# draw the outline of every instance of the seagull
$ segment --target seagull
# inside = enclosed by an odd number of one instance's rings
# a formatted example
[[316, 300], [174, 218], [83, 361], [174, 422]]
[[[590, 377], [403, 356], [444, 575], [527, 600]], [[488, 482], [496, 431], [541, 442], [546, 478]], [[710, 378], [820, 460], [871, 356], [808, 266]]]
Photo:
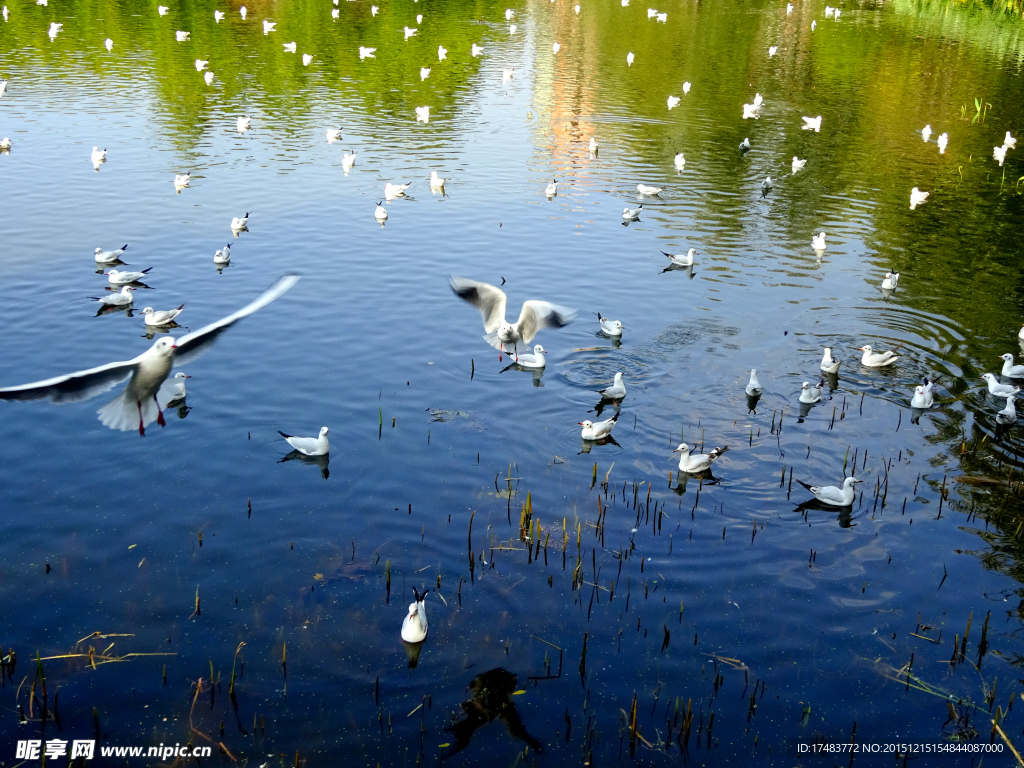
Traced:
[[539, 343], [533, 347], [533, 353], [521, 353], [517, 355], [516, 362], [520, 367], [537, 369], [546, 367], [546, 351]]
[[692, 454], [690, 446], [685, 443], [681, 443], [672, 453], [680, 453], [679, 466], [680, 472], [691, 474], [698, 474], [707, 470], [711, 467], [712, 463], [728, 450], [728, 446], [713, 449], [709, 454]]
[[667, 102], [668, 108], [670, 110], [676, 106], [677, 106], [680, 101], [679, 97], [669, 95]]
[[510, 9], [506, 9], [505, 13], [505, 17], [507, 21], [511, 21], [513, 18], [515, 14], [514, 10]]
[[0, 150], [5, 151], [9, 151], [12, 147], [12, 141], [7, 137], [2, 138], [4, 139], [0, 139]]
[[[158, 400], [162, 396], [165, 401], [169, 404], [185, 399], [187, 395], [185, 380], [192, 377], [180, 371], [171, 378], [170, 382], [165, 383], [158, 395]], [[166, 395], [164, 392], [165, 388], [167, 391]]]
[[302, 61], [303, 65], [308, 67], [314, 57], [314, 55], [304, 53], [302, 56]]
[[897, 272], [887, 272], [881, 284], [881, 288], [884, 290], [894, 290], [897, 286], [900, 274]]
[[416, 20], [417, 24], [423, 23], [422, 22], [422, 18], [423, 18], [422, 14], [418, 14], [416, 18]]
[[927, 199], [930, 193], [921, 191], [916, 187], [911, 189], [910, 202], [910, 210], [914, 210], [919, 205], [923, 204]]
[[451, 276], [450, 284], [455, 294], [478, 309], [481, 313], [486, 334], [484, 338], [491, 346], [507, 352], [517, 352], [518, 343], [529, 344], [541, 328], [562, 328], [574, 319], [576, 311], [544, 301], [530, 300], [524, 302], [518, 320], [511, 324], [506, 321], [505, 316], [507, 298], [505, 293], [495, 286], [461, 277]]
[[1011, 424], [1016, 422], [1015, 398], [1012, 394], [1006, 398], [1006, 404], [1005, 408], [997, 412], [997, 422], [1004, 424]]
[[376, 16], [379, 10], [379, 7], [375, 6], [371, 6], [371, 16], [374, 17]]
[[513, 35], [516, 34], [517, 30], [517, 25], [515, 24], [511, 24], [509, 28], [509, 33]]
[[792, 173], [794, 175], [806, 165], [808, 159], [800, 159], [795, 155], [792, 160]]
[[507, 82], [509, 80], [513, 78], [514, 68], [503, 68], [503, 82]]
[[106, 160], [107, 149], [100, 150], [97, 146], [94, 146], [91, 153], [91, 159], [94, 164], [104, 163]]
[[429, 122], [429, 118], [430, 106], [420, 106], [415, 108], [416, 120], [421, 121], [425, 123]]
[[826, 373], [833, 374], [837, 373], [841, 364], [841, 360], [834, 359], [832, 355], [832, 349], [828, 347], [824, 347], [824, 352], [822, 360], [820, 364], [820, 370]]
[[95, 261], [99, 263], [111, 263], [117, 261], [128, 247], [127, 243], [119, 249], [111, 251], [103, 251], [101, 248], [97, 247], [94, 252]]
[[749, 139], [750, 138], [746, 138], [740, 143], [738, 148], [740, 152], [744, 154], [751, 150], [751, 146]]
[[416, 28], [410, 28], [406, 25], [403, 29], [404, 35], [404, 39], [407, 40], [412, 36], [415, 36], [419, 30]]
[[108, 38], [104, 41], [105, 48], [109, 51], [107, 52], [112, 51], [113, 46], [113, 42], [112, 39]]
[[438, 55], [439, 61], [444, 60], [447, 54], [447, 50], [443, 46], [439, 45], [438, 50]]
[[554, 178], [551, 183], [546, 186], [545, 190], [545, 194], [549, 199], [557, 194], [557, 188], [558, 182]]
[[601, 316], [600, 313], [595, 313], [599, 321], [603, 333], [609, 336], [616, 337], [621, 337], [623, 333], [624, 327], [620, 321], [616, 320], [613, 321]]
[[1004, 146], [1011, 149], [1015, 147], [1017, 139], [1011, 135], [1010, 131], [1007, 131], [1004, 140]]
[[225, 12], [215, 10], [214, 13], [215, 23], [218, 23], [225, 18]]
[[340, 9], [336, 8], [332, 8], [331, 11], [332, 20], [337, 20], [340, 16]]
[[937, 144], [939, 149], [940, 154], [944, 154], [946, 148], [948, 144], [948, 133], [943, 133], [938, 136], [937, 140]]
[[5, 22], [9, 21], [8, 20], [9, 14], [9, 10], [6, 5], [4, 5], [2, 10], [2, 14]]
[[385, 192], [385, 199], [392, 199], [399, 196], [403, 196], [407, 189], [411, 186], [412, 182], [404, 184], [400, 184], [386, 183], [384, 188]]
[[813, 404], [819, 402], [824, 384], [824, 378], [816, 386], [812, 386], [809, 382], [803, 382], [799, 399], [801, 403]]
[[766, 176], [765, 180], [763, 181], [761, 186], [762, 192], [762, 197], [766, 197], [769, 191], [773, 188], [774, 184], [771, 179], [770, 176]]
[[190, 36], [190, 32], [184, 31], [176, 31], [176, 40], [179, 42], [188, 41]]
[[990, 373], [985, 373], [980, 378], [984, 379], [987, 383], [989, 393], [997, 397], [1006, 397], [1017, 394], [1021, 388], [1011, 385], [1007, 385], [999, 383], [996, 377]]
[[326, 129], [325, 134], [326, 139], [330, 144], [342, 138], [343, 129], [339, 128], [340, 129]]
[[633, 209], [626, 207], [623, 211], [622, 218], [627, 221], [638, 220], [640, 216], [643, 206], [641, 203], [637, 208]]
[[617, 372], [614, 376], [614, 380], [612, 385], [604, 389], [598, 391], [604, 399], [616, 401], [620, 401], [626, 396], [626, 388], [623, 379], [623, 372]]
[[124, 285], [120, 292], [108, 294], [102, 297], [89, 297], [93, 300], [107, 306], [116, 306], [118, 307], [130, 305], [133, 301], [133, 297], [132, 293], [134, 289], [128, 285]]
[[153, 268], [151, 267], [141, 271], [120, 271], [113, 269], [106, 273], [104, 273], [108, 278], [109, 283], [116, 285], [125, 285], [136, 282], [144, 277]]
[[643, 184], [637, 184], [637, 191], [642, 195], [655, 196], [659, 195], [663, 188], [651, 186]]
[[749, 381], [745, 389], [745, 394], [751, 396], [760, 395], [763, 391], [762, 387], [759, 382], [756, 371], [756, 369], [751, 369]]
[[894, 350], [889, 350], [881, 352], [873, 352], [871, 345], [865, 345], [859, 348], [863, 353], [861, 361], [862, 365], [869, 367], [884, 367], [895, 363], [899, 357]]
[[1002, 376], [1010, 378], [1020, 379], [1024, 378], [1024, 365], [1014, 365], [1014, 356], [1008, 352], [999, 357], [1004, 361], [1001, 373]]
[[581, 434], [583, 440], [594, 441], [600, 440], [611, 435], [612, 430], [619, 416], [617, 411], [610, 419], [598, 422], [592, 422], [588, 420], [577, 423], [583, 427]]
[[667, 12], [660, 12], [656, 14], [656, 21], [664, 23], [667, 21]]
[[778, 49], [777, 46], [770, 46], [768, 50], [769, 57], [774, 57], [772, 56], [776, 55]]
[[236, 123], [237, 129], [240, 133], [249, 130], [251, 126], [251, 119], [246, 116], [241, 116], [237, 118]]
[[347, 174], [354, 165], [357, 155], [354, 150], [349, 153], [345, 153], [342, 158], [342, 167], [347, 176]]
[[756, 119], [759, 117], [758, 112], [764, 102], [763, 98], [760, 93], [756, 93], [752, 104], [743, 104], [743, 119], [753, 118]]
[[307, 456], [320, 456], [329, 454], [328, 427], [324, 426], [321, 429], [318, 437], [298, 437], [286, 434], [280, 431], [279, 434], [296, 450], [300, 453]]
[[211, 85], [214, 79], [214, 73], [207, 71], [204, 75], [204, 80], [207, 85]]
[[596, 154], [599, 148], [598, 143], [595, 137], [591, 136], [589, 140], [589, 152]]
[[276, 22], [271, 22], [267, 20], [263, 20], [263, 32], [266, 37], [270, 32], [275, 31]]
[[856, 497], [856, 493], [853, 486], [862, 481], [854, 477], [846, 477], [841, 488], [833, 486], [812, 486], [799, 480], [797, 482], [811, 492], [819, 502], [832, 506], [844, 507], [851, 506]]
[[685, 166], [685, 158], [683, 153], [679, 152], [674, 155], [673, 162], [675, 167], [680, 170]]
[[195, 59], [195, 67], [197, 72], [201, 72], [208, 66], [209, 60]]
[[805, 130], [813, 130], [816, 132], [820, 132], [822, 118], [820, 115], [815, 118], [805, 117], [807, 116], [801, 117], [805, 124], [801, 127]]
[[63, 27], [63, 23], [51, 23], [51, 24], [48, 30], [48, 35], [52, 41], [54, 40]]
[[786, 9], [787, 16], [791, 14], [793, 10], [794, 7], [792, 3], [788, 3]]
[[687, 81], [683, 83], [682, 88], [684, 95], [689, 93], [689, 92], [691, 88], [691, 82]]
[[176, 174], [174, 179], [174, 183], [176, 187], [180, 188], [189, 186], [191, 172], [187, 172], [186, 174]]
[[221, 333], [236, 322], [274, 301], [291, 288], [300, 278], [296, 275], [286, 275], [255, 300], [238, 311], [200, 329], [177, 339], [166, 336], [157, 339], [149, 349], [131, 360], [111, 363], [94, 368], [23, 385], [0, 389], [0, 399], [29, 401], [48, 398], [55, 403], [84, 402], [127, 380], [127, 386], [116, 398], [98, 410], [101, 423], [113, 429], [127, 431], [137, 428], [141, 436], [145, 434], [145, 426], [155, 420], [164, 425], [162, 409], [157, 394], [175, 364], [186, 364], [207, 350]]
[[921, 134], [924, 142], [927, 142], [932, 132], [930, 124], [928, 124], [922, 129]]
[[812, 33], [815, 29], [816, 27], [816, 20], [812, 20], [811, 25], [811, 29]]
[[231, 256], [230, 251], [230, 245], [226, 245], [224, 249], [218, 249], [215, 253], [212, 261], [216, 264], [229, 264]]
[[388, 217], [388, 213], [382, 206], [383, 201], [381, 201], [376, 204], [376, 207], [374, 215], [377, 220], [383, 223]]
[[838, 21], [840, 17], [841, 11], [838, 7], [834, 11], [833, 17], [835, 21]]
[[823, 231], [812, 236], [812, 248], [817, 251], [823, 251], [826, 247], [827, 234]]
[[231, 223], [231, 230], [242, 230], [246, 228], [249, 216], [247, 211], [243, 217], [233, 217]]
[[673, 262], [671, 263], [681, 266], [692, 266], [694, 263], [694, 257], [697, 253], [696, 248], [690, 248], [686, 254], [676, 254], [674, 255], [663, 251], [661, 252]]
[[432, 68], [426, 67], [420, 67], [420, 73], [421, 81], [425, 80], [430, 74]]
[[560, 43], [556, 42], [552, 45], [553, 54], [557, 54], [559, 52], [560, 48]]
[[[483, 48], [474, 43], [471, 48], [471, 54], [474, 58], [478, 56], [483, 52]], [[439, 48], [439, 56], [444, 59], [444, 56], [441, 56], [441, 50], [444, 50]]]
[[158, 16], [162, 16], [166, 15], [168, 11], [168, 7], [164, 6], [158, 6]]
[[425, 605], [426, 591], [421, 596], [413, 586], [415, 601], [409, 605], [408, 613], [403, 622], [401, 633], [402, 640], [408, 643], [420, 643], [424, 641], [427, 635], [428, 627]]
[[1000, 167], [1002, 166], [1005, 160], [1006, 154], [1009, 147], [1005, 144], [998, 147], [994, 147], [993, 152], [993, 157], [997, 160]]
[[658, 12], [656, 9], [648, 8], [647, 11], [647, 18], [649, 19], [655, 17]]
[[629, 52], [626, 57], [627, 65], [631, 67], [632, 64], [635, 58], [634, 54], [633, 52]]
[[447, 180], [438, 176], [436, 171], [431, 171], [430, 182], [430, 186], [433, 188], [442, 188]]
[[240, 6], [239, 10], [240, 16], [242, 20], [246, 20], [247, 14], [247, 8], [244, 6]]
[[911, 399], [911, 407], [922, 410], [926, 410], [932, 407], [934, 400], [933, 390], [934, 380], [925, 379], [925, 383], [917, 386]]
[[[172, 310], [155, 311], [150, 307], [143, 308], [142, 313], [145, 317], [145, 324], [148, 326], [162, 326], [171, 324], [182, 311], [185, 305], [184, 303]], [[129, 288], [129, 286], [125, 286], [124, 290]]]
[[283, 48], [284, 52], [295, 53], [297, 48], [297, 43], [293, 41], [293, 42], [283, 44]]

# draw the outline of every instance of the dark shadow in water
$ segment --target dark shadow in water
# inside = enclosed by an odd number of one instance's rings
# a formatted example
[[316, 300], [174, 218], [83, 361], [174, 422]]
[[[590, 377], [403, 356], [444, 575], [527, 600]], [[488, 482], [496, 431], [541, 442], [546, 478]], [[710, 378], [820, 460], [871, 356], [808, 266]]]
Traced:
[[852, 505], [844, 507], [839, 507], [826, 504], [815, 499], [812, 499], [801, 504], [795, 508], [795, 511], [806, 518], [806, 513], [811, 510], [820, 511], [824, 511], [837, 514], [837, 520], [841, 528], [850, 528], [856, 525], [853, 521], [853, 512]]
[[454, 742], [450, 749], [441, 755], [441, 760], [451, 757], [467, 747], [474, 733], [481, 727], [497, 719], [505, 724], [510, 735], [524, 742], [537, 752], [543, 752], [543, 745], [528, 733], [511, 698], [517, 684], [517, 675], [499, 667], [480, 674], [473, 679], [469, 685], [470, 697], [461, 704], [462, 713], [453, 725], [444, 729], [452, 733]]
[[423, 642], [416, 643], [412, 643], [401, 640], [402, 643], [406, 650], [409, 669], [415, 669], [418, 663]]
[[613, 436], [609, 435], [599, 440], [582, 440], [582, 448], [578, 455], [583, 454], [589, 454], [593, 446], [598, 445], [604, 445], [611, 444], [621, 448], [621, 445], [615, 440]]
[[307, 456], [294, 449], [288, 454], [277, 462], [282, 463], [294, 460], [298, 460], [305, 464], [317, 466], [320, 470], [322, 476], [325, 480], [329, 478], [329, 454], [318, 456]]
[[505, 373], [506, 371], [513, 370], [532, 374], [533, 378], [533, 385], [536, 387], [543, 387], [542, 378], [546, 369], [547, 368], [527, 368], [513, 362], [500, 371], [500, 373]]
[[688, 278], [692, 280], [696, 273], [692, 265], [684, 266], [676, 264], [670, 264], [662, 270], [661, 274], [668, 272], [680, 272], [686, 274]]
[[695, 482], [702, 488], [705, 486], [713, 486], [720, 483], [721, 479], [714, 476], [710, 468], [700, 473], [689, 473], [678, 471], [677, 476], [677, 484], [671, 488], [677, 495], [681, 496], [685, 495], [689, 481]]

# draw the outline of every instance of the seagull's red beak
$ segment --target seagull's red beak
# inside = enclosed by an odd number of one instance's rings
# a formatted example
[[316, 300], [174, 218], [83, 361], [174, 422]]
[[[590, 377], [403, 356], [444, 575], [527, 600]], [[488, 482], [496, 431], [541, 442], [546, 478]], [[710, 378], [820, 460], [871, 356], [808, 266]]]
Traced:
[[[175, 344], [172, 344], [171, 348], [173, 349], [177, 349], [179, 347]], [[190, 378], [190, 376], [187, 377]]]
[[[190, 375], [186, 375], [185, 378], [191, 378], [191, 376]], [[176, 348], [178, 347], [173, 347]]]
[[583, 422], [577, 422], [579, 423], [577, 424], [582, 426], [583, 424]]

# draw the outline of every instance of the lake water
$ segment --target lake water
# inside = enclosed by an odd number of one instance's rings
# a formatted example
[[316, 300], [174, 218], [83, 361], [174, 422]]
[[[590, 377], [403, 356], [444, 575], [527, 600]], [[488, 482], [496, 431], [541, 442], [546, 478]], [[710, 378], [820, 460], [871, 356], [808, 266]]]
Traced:
[[[185, 306], [177, 336], [232, 313], [289, 271], [303, 276], [291, 291], [222, 335], [213, 350], [186, 365], [188, 400], [139, 432], [107, 429], [96, 413], [119, 389], [82, 403], [0, 402], [0, 639], [5, 657], [0, 765], [14, 765], [16, 740], [95, 739], [102, 745], [208, 744], [249, 765], [664, 765], [794, 765], [789, 741], [940, 742], [952, 735], [989, 744], [994, 716], [1010, 740], [1024, 746], [1020, 667], [1024, 661], [1019, 431], [1000, 428], [979, 376], [1021, 350], [1022, 149], [1010, 149], [1001, 168], [992, 149], [1024, 131], [1021, 2], [845, 2], [837, 22], [816, 2], [667, 2], [662, 23], [639, 1], [516, 1], [513, 35], [503, 5], [483, 0], [383, 0], [375, 17], [369, 0], [297, 2], [226, 4], [171, 0], [164, 17], [153, 2], [12, 1], [0, 34], [0, 134], [13, 142], [0, 159], [0, 387], [134, 358], [150, 347], [140, 309]], [[537, 335], [550, 356], [543, 374], [514, 369], [483, 341], [480, 314], [451, 293], [450, 274], [503, 286], [513, 318], [524, 299], [543, 299], [580, 310], [573, 324]], [[128, 269], [151, 269], [132, 312], [95, 313], [107, 283], [90, 254], [126, 244]], [[629, 387], [611, 445], [584, 444], [578, 432], [618, 370]], [[836, 485], [855, 462], [861, 493], [850, 509], [803, 508], [810, 495], [794, 481]], [[679, 479], [674, 447], [679, 443], [730, 447], [709, 476]], [[399, 633], [414, 588], [429, 588], [427, 642], [407, 649]], [[800, 382], [815, 382], [824, 345], [844, 361], [819, 405], [800, 413]], [[279, 432], [311, 436], [330, 426], [330, 462], [292, 460]], [[923, 376], [938, 376], [936, 408], [916, 419], [908, 399]], [[385, 183], [412, 181], [381, 227], [373, 217]], [[893, 367], [860, 365], [860, 345], [901, 349]], [[962, 754], [941, 765], [1015, 765], [1007, 749], [993, 759]], [[595, 312], [625, 323], [621, 342], [600, 334]], [[667, 270], [665, 256], [697, 248], [695, 267]], [[752, 411], [743, 390], [754, 367], [765, 391]], [[219, 272], [212, 255], [230, 241], [232, 264]], [[234, 240], [229, 221], [249, 211], [249, 229]], [[756, 92], [765, 98], [758, 119], [741, 119]], [[902, 274], [895, 293], [878, 288], [890, 268]], [[641, 219], [624, 227], [620, 211], [642, 202]], [[638, 199], [637, 183], [662, 186], [661, 196]], [[931, 194], [915, 211], [908, 204], [913, 186]], [[810, 237], [824, 229], [829, 245], [819, 258]], [[821, 132], [801, 130], [801, 116], [820, 116]], [[94, 144], [109, 151], [98, 171], [89, 160]], [[447, 179], [443, 195], [429, 187], [430, 170]], [[191, 185], [175, 194], [174, 175], [189, 172]], [[210, 86], [193, 62], [209, 60]]]

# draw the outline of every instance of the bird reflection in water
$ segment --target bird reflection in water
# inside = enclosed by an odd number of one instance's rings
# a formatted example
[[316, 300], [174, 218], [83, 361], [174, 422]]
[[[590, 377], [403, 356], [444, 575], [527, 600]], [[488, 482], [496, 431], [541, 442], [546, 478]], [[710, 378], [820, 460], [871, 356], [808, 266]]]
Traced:
[[317, 466], [320, 470], [321, 475], [324, 480], [329, 479], [329, 454], [311, 456], [303, 454], [297, 450], [293, 450], [277, 462], [280, 463], [297, 460], [305, 464]]
[[468, 746], [473, 735], [479, 728], [495, 720], [502, 720], [511, 736], [526, 743], [529, 747], [538, 752], [542, 752], [542, 744], [527, 732], [512, 699], [518, 680], [516, 675], [500, 667], [480, 674], [473, 679], [469, 685], [470, 697], [461, 704], [462, 713], [456, 717], [455, 722], [444, 730], [452, 733], [454, 742], [448, 750], [442, 753], [441, 761], [458, 753]]

